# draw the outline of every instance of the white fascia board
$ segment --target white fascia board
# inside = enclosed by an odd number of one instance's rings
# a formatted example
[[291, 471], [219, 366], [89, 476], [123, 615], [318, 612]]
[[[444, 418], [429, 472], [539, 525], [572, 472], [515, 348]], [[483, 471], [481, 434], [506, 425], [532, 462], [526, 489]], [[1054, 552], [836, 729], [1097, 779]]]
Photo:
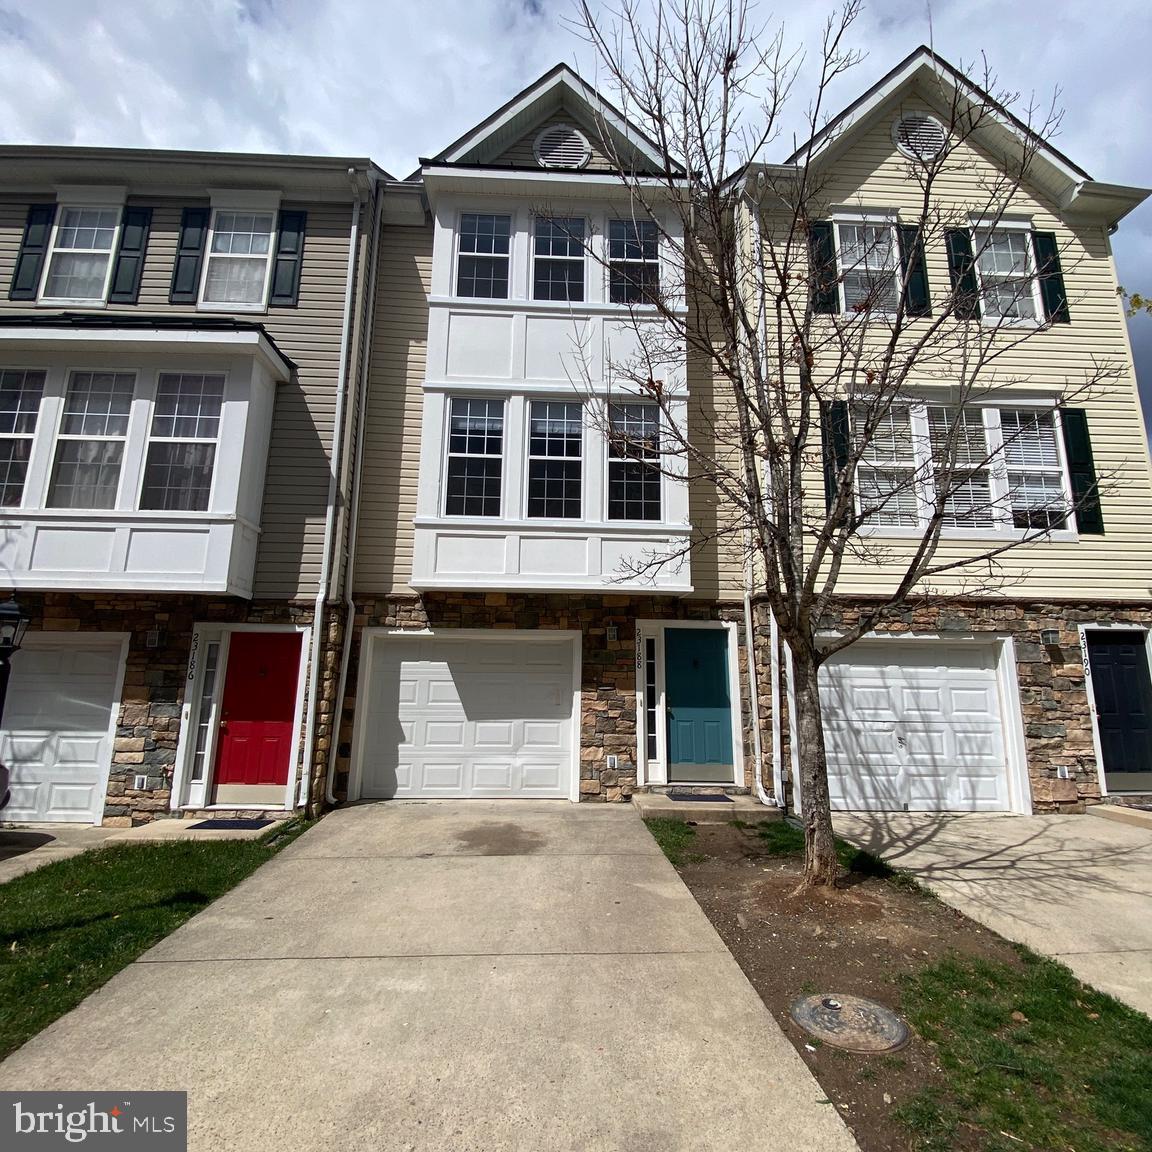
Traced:
[[69, 206], [95, 206], [102, 207], [123, 206], [127, 196], [127, 187], [123, 185], [56, 185], [55, 191], [58, 204]]
[[154, 350], [195, 353], [210, 352], [250, 354], [258, 357], [278, 381], [287, 381], [292, 369], [264, 334], [254, 330], [232, 332], [207, 329], [80, 329], [30, 326], [26, 327], [0, 327], [0, 347], [48, 350], [53, 348], [89, 351], [121, 350], [144, 351]]
[[490, 167], [465, 168], [437, 166], [433, 165], [423, 168], [423, 179], [426, 184], [431, 180], [447, 181], [454, 179], [525, 182], [539, 184], [552, 182], [560, 186], [576, 185], [596, 189], [628, 186], [633, 184], [650, 188], [689, 187], [689, 180], [681, 177], [666, 178], [655, 176], [617, 176], [610, 173], [552, 169], [537, 170]]
[[1152, 190], [1133, 186], [1125, 186], [1093, 181], [1081, 181], [1072, 188], [1060, 204], [1064, 210], [1075, 213], [1103, 217], [1111, 224], [1117, 223], [1152, 195]]

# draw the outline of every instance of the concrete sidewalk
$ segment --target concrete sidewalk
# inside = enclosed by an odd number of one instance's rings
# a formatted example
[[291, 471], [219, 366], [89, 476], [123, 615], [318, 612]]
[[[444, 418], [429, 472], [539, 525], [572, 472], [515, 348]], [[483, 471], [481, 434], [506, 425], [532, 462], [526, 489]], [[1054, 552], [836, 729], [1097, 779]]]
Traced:
[[1085, 815], [1019, 816], [973, 814], [959, 815], [878, 813], [836, 817], [835, 824], [840, 835], [912, 874], [948, 904], [1000, 934], [1065, 963], [1081, 979], [1152, 1016], [1152, 827]]
[[0, 1089], [188, 1089], [192, 1149], [361, 1149], [673, 1152], [691, 1149], [851, 1152], [856, 1143], [634, 812], [625, 807], [544, 802], [470, 802], [371, 804], [337, 811], [0, 1066]]

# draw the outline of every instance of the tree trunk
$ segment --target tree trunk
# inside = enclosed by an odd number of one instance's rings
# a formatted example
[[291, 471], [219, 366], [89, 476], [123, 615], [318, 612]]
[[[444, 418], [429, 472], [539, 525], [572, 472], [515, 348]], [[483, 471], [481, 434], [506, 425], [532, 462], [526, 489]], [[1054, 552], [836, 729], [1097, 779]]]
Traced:
[[822, 719], [819, 696], [818, 667], [811, 653], [793, 651], [794, 693], [800, 784], [800, 797], [803, 810], [805, 845], [805, 864], [803, 888], [834, 885], [839, 871], [831, 815]]

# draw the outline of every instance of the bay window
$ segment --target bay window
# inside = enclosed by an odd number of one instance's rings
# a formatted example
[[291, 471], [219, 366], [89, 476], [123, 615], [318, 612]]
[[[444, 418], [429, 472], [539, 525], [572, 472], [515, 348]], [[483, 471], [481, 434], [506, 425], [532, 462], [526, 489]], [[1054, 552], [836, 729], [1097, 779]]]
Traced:
[[509, 273], [511, 238], [511, 216], [486, 213], [462, 213], [460, 226], [456, 292], [458, 296], [475, 298], [506, 299], [509, 295]]
[[8, 508], [21, 506], [32, 446], [37, 427], [46, 374], [43, 370], [0, 370], [0, 506]]
[[503, 459], [504, 402], [495, 398], [452, 398], [449, 417], [446, 481], [445, 515], [499, 517], [501, 513], [501, 499]]
[[582, 516], [582, 409], [579, 403], [551, 401], [531, 401], [529, 415], [527, 516], [531, 518], [578, 519]]
[[628, 304], [646, 304], [652, 302], [660, 287], [659, 264], [659, 232], [654, 220], [610, 220], [608, 233], [609, 297], [611, 303]]
[[140, 504], [141, 509], [172, 511], [204, 511], [208, 510], [224, 389], [224, 377], [220, 375], [189, 373], [161, 373], [158, 378]]
[[72, 374], [66, 393], [47, 505], [54, 508], [111, 509], [115, 507], [135, 385], [135, 374], [128, 372], [79, 371]]
[[583, 219], [537, 216], [534, 225], [533, 298], [539, 300], [583, 301], [585, 297], [585, 223]]
[[662, 515], [662, 474], [659, 462], [660, 426], [660, 411], [656, 405], [645, 403], [624, 403], [609, 406], [608, 472], [608, 520], [659, 521]]
[[120, 222], [121, 209], [111, 207], [75, 207], [63, 206], [58, 211], [40, 297], [43, 302], [103, 303], [106, 297], [116, 239]]

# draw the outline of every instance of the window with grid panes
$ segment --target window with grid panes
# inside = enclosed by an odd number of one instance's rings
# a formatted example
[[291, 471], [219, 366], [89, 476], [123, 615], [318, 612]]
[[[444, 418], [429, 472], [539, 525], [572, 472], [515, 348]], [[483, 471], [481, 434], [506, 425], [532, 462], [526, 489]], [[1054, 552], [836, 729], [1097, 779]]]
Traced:
[[[857, 494], [861, 510], [872, 524], [888, 526], [916, 526], [920, 523], [919, 503], [915, 483], [917, 467], [910, 412], [906, 407], [893, 407], [882, 416], [870, 441], [863, 449], [857, 471]], [[859, 420], [864, 421], [867, 415], [862, 413]]]
[[17, 507], [21, 506], [32, 445], [37, 428], [40, 403], [43, 395], [46, 373], [42, 370], [0, 370], [0, 507]]
[[995, 526], [990, 462], [983, 413], [982, 409], [930, 406], [927, 411], [929, 432], [936, 484], [946, 487], [943, 524], [949, 527], [983, 528]]
[[1001, 409], [1000, 414], [1002, 453], [1006, 468], [1010, 504], [1014, 526], [1023, 529], [1058, 529], [1066, 527], [1069, 510], [1053, 412]]
[[504, 413], [504, 401], [493, 399], [456, 397], [450, 403], [445, 508], [445, 515], [499, 517], [501, 513], [501, 495]]
[[610, 520], [628, 520], [641, 521], [660, 520], [662, 512], [661, 501], [662, 477], [659, 463], [660, 413], [656, 405], [640, 403], [611, 405], [609, 412], [608, 477], [608, 516]]
[[976, 256], [975, 264], [980, 283], [982, 304], [987, 317], [1011, 320], [1037, 320], [1032, 240], [1030, 233], [1023, 229], [978, 230], [974, 237]]
[[539, 300], [584, 301], [585, 294], [585, 223], [582, 218], [539, 217], [535, 218], [534, 235], [533, 298]]
[[609, 280], [609, 298], [612, 303], [643, 304], [651, 302], [659, 292], [659, 234], [655, 220], [609, 220], [608, 240]]
[[561, 518], [580, 519], [582, 512], [582, 409], [581, 404], [555, 401], [532, 401], [529, 414], [528, 489], [527, 516], [534, 518]]
[[80, 371], [72, 373], [65, 400], [48, 498], [48, 506], [58, 508], [111, 509], [115, 506], [135, 384], [134, 373]]
[[209, 503], [224, 389], [224, 376], [215, 374], [163, 373], [159, 376], [151, 425], [140, 505], [141, 509], [173, 511], [207, 511]]
[[214, 217], [202, 298], [203, 303], [259, 306], [264, 305], [275, 225], [274, 214], [216, 210]]
[[893, 313], [897, 310], [898, 293], [897, 270], [897, 247], [893, 227], [888, 225], [838, 223], [839, 257], [842, 274], [842, 288], [845, 312], [868, 310], [883, 313]]
[[105, 299], [113, 250], [121, 213], [119, 208], [79, 207], [62, 207], [56, 227], [41, 296], [42, 300], [68, 300], [101, 301]]
[[462, 297], [504, 299], [509, 296], [509, 278], [511, 217], [507, 215], [476, 213], [462, 213], [460, 228], [456, 294]]

